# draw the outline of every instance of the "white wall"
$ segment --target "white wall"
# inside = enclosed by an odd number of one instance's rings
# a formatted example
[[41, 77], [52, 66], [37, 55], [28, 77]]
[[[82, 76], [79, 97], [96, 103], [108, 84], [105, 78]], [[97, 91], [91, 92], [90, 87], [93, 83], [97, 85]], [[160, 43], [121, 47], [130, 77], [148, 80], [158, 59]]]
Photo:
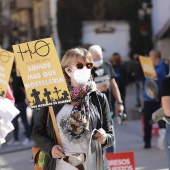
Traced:
[[[83, 44], [95, 44], [99, 45], [105, 50], [104, 53], [103, 52], [105, 58], [108, 59], [111, 57], [114, 52], [117, 52], [121, 54], [122, 60], [129, 60], [128, 55], [130, 50], [129, 45], [130, 39], [129, 26], [127, 22], [121, 21], [85, 21], [87, 22], [83, 22], [83, 31], [82, 29], [83, 35], [82, 40]], [[95, 29], [101, 27], [105, 22], [107, 25], [107, 26], [115, 28], [115, 32], [111, 33], [98, 33], [98, 35], [95, 31]]]
[[158, 35], [158, 33], [162, 28], [168, 20], [169, 18], [170, 20], [170, 0], [152, 0], [152, 6], [153, 4], [152, 13], [152, 17], [153, 33], [153, 37], [154, 39], [157, 33]]
[[170, 47], [169, 49], [170, 45], [169, 47], [170, 42], [170, 38], [163, 38], [165, 39], [158, 40], [156, 46], [157, 49], [161, 52], [162, 58], [169, 58], [170, 60]]

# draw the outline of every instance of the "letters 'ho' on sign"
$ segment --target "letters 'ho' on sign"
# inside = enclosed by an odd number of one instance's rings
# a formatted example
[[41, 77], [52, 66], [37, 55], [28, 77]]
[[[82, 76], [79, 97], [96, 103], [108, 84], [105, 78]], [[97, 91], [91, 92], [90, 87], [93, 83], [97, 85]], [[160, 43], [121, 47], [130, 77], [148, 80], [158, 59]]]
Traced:
[[70, 102], [70, 97], [65, 80], [60, 63], [54, 44], [52, 38], [45, 38], [47, 39], [42, 39], [15, 45], [13, 45], [13, 48], [17, 64], [18, 67], [25, 87], [26, 92], [30, 105], [32, 109], [41, 107]]
[[3, 49], [0, 49], [0, 95], [1, 97], [5, 97], [7, 86], [7, 85], [9, 81], [10, 76], [13, 63], [14, 59], [14, 53], [12, 53]]
[[141, 64], [142, 68], [145, 78], [153, 79], [157, 79], [157, 75], [152, 61], [150, 57], [140, 56], [139, 55], [139, 60]]

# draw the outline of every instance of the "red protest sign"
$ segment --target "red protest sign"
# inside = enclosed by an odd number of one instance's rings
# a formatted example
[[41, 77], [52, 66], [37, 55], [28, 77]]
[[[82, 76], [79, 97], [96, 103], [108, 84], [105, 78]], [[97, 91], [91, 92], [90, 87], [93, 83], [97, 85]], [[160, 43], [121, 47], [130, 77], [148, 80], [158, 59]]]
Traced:
[[106, 153], [106, 157], [108, 161], [110, 168], [110, 170], [125, 170], [123, 169], [130, 170], [135, 170], [135, 168], [134, 153], [132, 152], [120, 152], [118, 153]]

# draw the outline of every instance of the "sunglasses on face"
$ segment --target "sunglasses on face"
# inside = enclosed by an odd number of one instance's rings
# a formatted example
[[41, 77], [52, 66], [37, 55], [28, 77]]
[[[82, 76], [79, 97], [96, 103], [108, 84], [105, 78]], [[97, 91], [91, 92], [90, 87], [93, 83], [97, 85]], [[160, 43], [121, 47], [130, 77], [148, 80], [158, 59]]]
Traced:
[[93, 63], [86, 63], [85, 65], [81, 63], [76, 63], [78, 64], [74, 64], [77, 68], [78, 69], [83, 69], [84, 66], [88, 67], [86, 68], [88, 69], [92, 69], [93, 67]]

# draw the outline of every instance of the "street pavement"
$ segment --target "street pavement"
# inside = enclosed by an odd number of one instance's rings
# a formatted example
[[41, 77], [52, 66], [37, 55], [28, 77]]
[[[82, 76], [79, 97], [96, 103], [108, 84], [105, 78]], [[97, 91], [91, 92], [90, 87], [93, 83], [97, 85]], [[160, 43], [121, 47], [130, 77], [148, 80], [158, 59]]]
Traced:
[[[117, 148], [117, 152], [134, 152], [136, 170], [168, 170], [168, 162], [165, 151], [160, 151], [157, 147], [156, 145], [158, 136], [153, 136], [152, 139], [152, 148], [150, 149], [143, 149], [143, 132], [141, 123], [140, 118], [140, 114], [136, 108], [134, 107], [136, 103], [135, 102], [135, 90], [133, 85], [129, 85], [127, 89], [126, 104], [127, 110], [128, 120], [126, 125], [119, 125], [116, 118], [114, 119], [116, 136]], [[24, 147], [26, 146], [8, 146], [5, 144], [3, 144], [0, 149], [0, 170], [32, 170], [33, 168], [33, 163], [30, 162], [31, 154], [31, 145]], [[21, 141], [24, 137], [23, 132], [23, 127], [21, 123], [20, 128], [20, 135]], [[7, 141], [11, 139], [12, 135], [13, 134], [9, 134], [7, 137]], [[28, 111], [28, 116], [32, 115], [31, 114], [29, 108]]]

